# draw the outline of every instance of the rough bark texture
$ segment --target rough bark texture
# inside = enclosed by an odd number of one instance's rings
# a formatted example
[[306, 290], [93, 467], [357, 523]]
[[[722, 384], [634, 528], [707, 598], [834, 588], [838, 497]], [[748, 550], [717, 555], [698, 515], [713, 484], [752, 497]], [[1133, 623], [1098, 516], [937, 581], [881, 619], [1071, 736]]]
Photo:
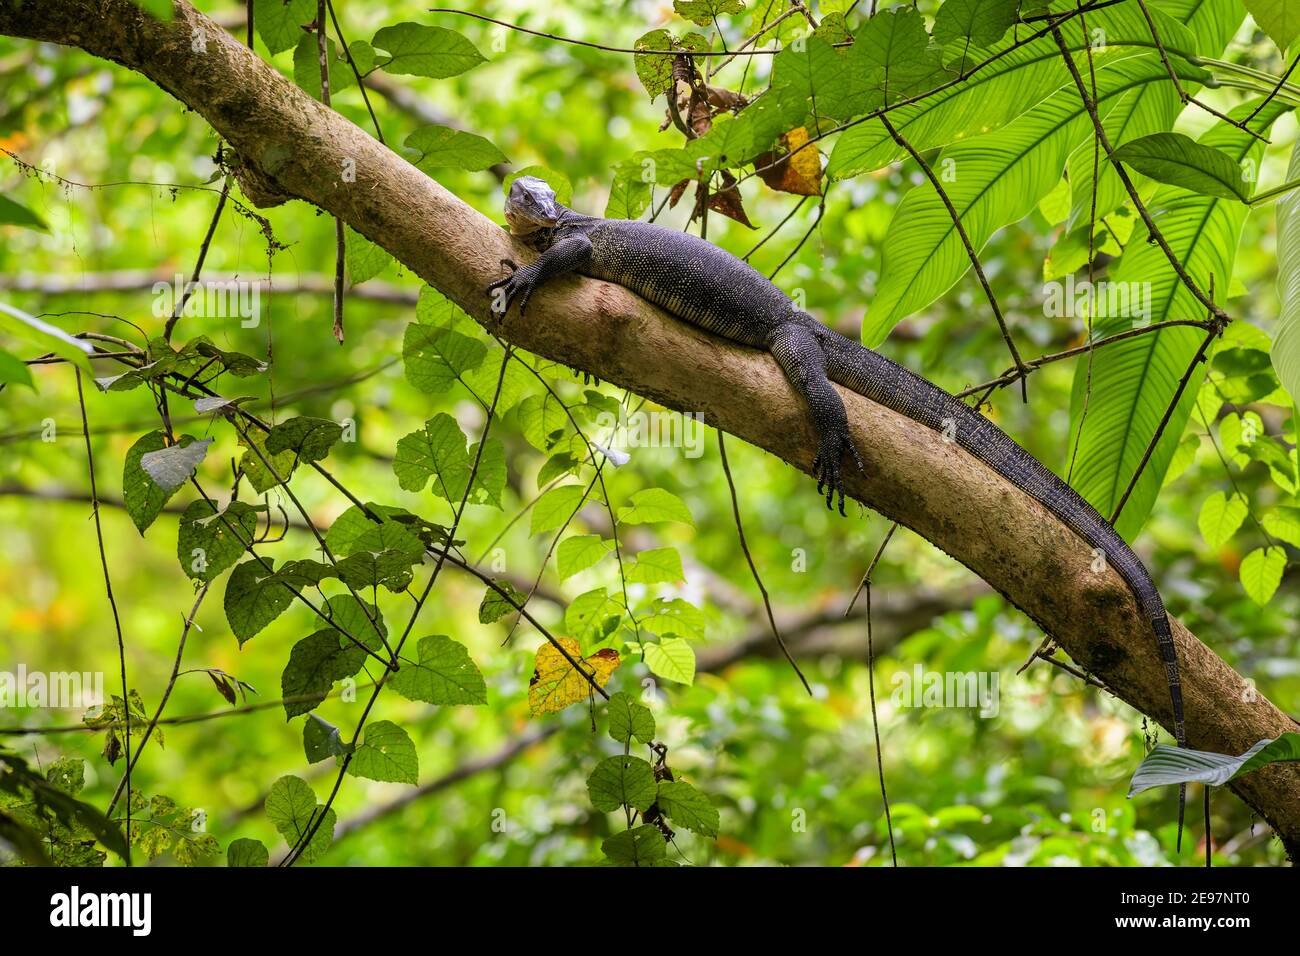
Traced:
[[[318, 205], [379, 244], [476, 318], [524, 349], [588, 371], [675, 409], [702, 412], [708, 422], [808, 471], [817, 447], [807, 413], [769, 356], [728, 345], [678, 322], [621, 287], [574, 277], [554, 281], [534, 295], [525, 321], [514, 312], [499, 326], [489, 314], [483, 286], [501, 275], [501, 257], [527, 262], [532, 256], [498, 227], [359, 128], [314, 100], [187, 3], [176, 2], [174, 22], [153, 21], [127, 0], [0, 1], [0, 33], [76, 46], [142, 73], [205, 118], [250, 166], [263, 202], [292, 196]], [[848, 475], [853, 497], [922, 535], [989, 582], [1133, 707], [1171, 726], [1169, 697], [1153, 634], [1123, 582], [1111, 570], [1091, 571], [1092, 551], [1037, 503], [942, 437], [855, 394], [841, 391], [869, 476]], [[1250, 689], [1246, 681], [1176, 620], [1173, 629], [1183, 674], [1189, 744], [1198, 749], [1239, 754], [1260, 739], [1299, 729], [1296, 721]], [[1235, 783], [1233, 789], [1277, 831], [1294, 860], [1300, 852], [1300, 765], [1268, 767]], [[345, 182], [342, 173], [347, 161], [355, 162], [356, 182]], [[810, 487], [805, 506], [819, 507]]]

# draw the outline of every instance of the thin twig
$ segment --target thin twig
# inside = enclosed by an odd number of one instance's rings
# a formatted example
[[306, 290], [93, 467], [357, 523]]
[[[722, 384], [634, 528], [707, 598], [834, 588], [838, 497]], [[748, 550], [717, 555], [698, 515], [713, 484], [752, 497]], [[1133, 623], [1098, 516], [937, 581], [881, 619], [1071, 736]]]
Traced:
[[170, 342], [174, 330], [200, 279], [202, 269], [216, 230], [229, 195], [230, 181], [228, 177], [223, 184], [214, 213], [201, 244], [198, 257], [190, 281], [186, 286], [180, 300], [176, 305], [164, 328], [164, 340]]
[[[130, 699], [126, 667], [124, 638], [119, 613], [112, 586], [99, 511], [97, 482], [81, 373], [78, 368], [75, 379], [79, 406], [82, 420], [92, 504], [92, 511], [103, 578], [116, 632], [122, 693], [122, 710], [129, 717], [130, 712]], [[124, 778], [127, 797], [126, 824], [125, 831], [129, 839], [131, 831], [131, 808], [130, 804], [132, 755], [130, 727], [123, 734], [125, 753], [125, 767]], [[129, 841], [124, 863], [128, 868], [131, 864]]]
[[809, 683], [787, 646], [776, 622], [768, 590], [765, 586], [747, 543], [735, 485], [726, 452], [724, 433], [718, 429], [718, 441], [721, 463], [728, 487], [740, 546], [744, 554], [754, 580], [759, 590], [773, 636], [785, 657], [799, 678], [809, 695], [813, 694]]
[[1027, 402], [1027, 369], [1013, 340], [999, 305], [986, 276], [976, 251], [961, 221], [961, 217], [932, 169], [923, 157], [886, 117], [881, 116], [880, 121], [887, 132], [920, 166], [942, 201], [948, 213], [991, 307], [1003, 338], [1008, 348], [1015, 366], [1021, 374], [1022, 400]]
[[[205, 583], [197, 593], [196, 598], [189, 613], [183, 620], [183, 625], [171, 674], [162, 694], [154, 714], [147, 725], [134, 755], [134, 759], [128, 758], [128, 769], [133, 771], [146, 745], [160, 721], [164, 710], [180, 674], [180, 668], [187, 639], [200, 606], [209, 591], [210, 583]], [[116, 805], [123, 792], [128, 775], [119, 782], [105, 815], [111, 816]]]

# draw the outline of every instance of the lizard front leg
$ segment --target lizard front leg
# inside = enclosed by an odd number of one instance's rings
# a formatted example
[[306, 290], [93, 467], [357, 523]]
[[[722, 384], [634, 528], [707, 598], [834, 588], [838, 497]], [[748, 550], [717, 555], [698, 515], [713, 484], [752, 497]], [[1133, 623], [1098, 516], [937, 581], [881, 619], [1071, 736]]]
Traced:
[[860, 471], [865, 471], [861, 458], [849, 434], [843, 401], [826, 375], [827, 360], [826, 353], [814, 330], [805, 324], [791, 322], [781, 325], [769, 335], [766, 345], [790, 382], [807, 403], [819, 437], [819, 451], [813, 463], [813, 476], [818, 479], [819, 494], [824, 490], [828, 509], [838, 493], [839, 514], [845, 515], [845, 497], [841, 471], [845, 451], [849, 452]]
[[563, 238], [553, 244], [532, 263], [519, 269], [507, 260], [502, 260], [503, 264], [512, 268], [511, 274], [488, 285], [485, 291], [492, 299], [491, 311], [498, 316], [504, 316], [513, 300], [518, 297], [521, 317], [533, 291], [547, 279], [581, 269], [590, 263], [592, 248], [590, 239], [584, 235], [578, 234]]

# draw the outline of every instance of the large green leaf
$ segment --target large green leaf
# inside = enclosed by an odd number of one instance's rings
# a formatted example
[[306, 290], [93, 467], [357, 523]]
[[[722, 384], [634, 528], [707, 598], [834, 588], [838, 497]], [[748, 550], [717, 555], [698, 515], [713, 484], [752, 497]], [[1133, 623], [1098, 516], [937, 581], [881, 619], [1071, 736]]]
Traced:
[[1249, 196], [1249, 185], [1240, 166], [1224, 152], [1198, 143], [1184, 134], [1173, 132], [1161, 132], [1141, 137], [1117, 148], [1114, 155], [1124, 163], [1162, 183], [1173, 185], [1205, 195], [1245, 202]]
[[[1204, 56], [1219, 56], [1238, 28], [1244, 15], [1238, 0], [1163, 0], [1155, 5], [1188, 30], [1169, 35], [1163, 21], [1157, 21], [1163, 42], [1171, 40]], [[1118, 104], [1103, 121], [1110, 142], [1117, 146], [1142, 136], [1170, 129], [1183, 107], [1172, 82], [1150, 84], [1131, 94]], [[1068, 167], [1072, 190], [1069, 223], [1073, 227], [1092, 210], [1092, 178], [1096, 175], [1096, 213], [1098, 217], [1106, 216], [1129, 199], [1120, 179], [1104, 155], [1097, 153], [1095, 162], [1091, 137], [1071, 155]], [[1188, 94], [1195, 94], [1201, 85], [1184, 75], [1180, 83]], [[1140, 189], [1146, 178], [1139, 174], [1131, 174], [1131, 179]]]
[[387, 72], [398, 74], [442, 78], [454, 76], [473, 68], [486, 59], [468, 39], [455, 31], [440, 27], [409, 22], [382, 27], [373, 37], [372, 46], [391, 54], [388, 59], [379, 61], [379, 65]]
[[402, 661], [400, 669], [390, 677], [390, 684], [404, 697], [437, 705], [483, 704], [487, 701], [486, 685], [483, 677], [464, 646], [444, 635], [434, 635], [421, 638], [418, 643], [418, 661]]
[[314, 792], [306, 781], [294, 775], [286, 775], [277, 780], [267, 795], [264, 806], [267, 816], [288, 844], [293, 846], [308, 833], [319, 818], [320, 822], [313, 837], [299, 857], [300, 863], [309, 863], [320, 857], [328, 848], [333, 839], [336, 815], [332, 808], [327, 810], [317, 800]]
[[1300, 32], [1300, 5], [1293, 0], [1243, 0], [1244, 4], [1259, 25], [1274, 41], [1281, 50], [1285, 50]]
[[406, 137], [404, 145], [412, 157], [413, 164], [427, 172], [437, 168], [448, 167], [470, 170], [484, 170], [496, 164], [507, 163], [508, 159], [492, 142], [478, 135], [444, 126], [433, 125], [421, 127]]
[[302, 26], [315, 20], [317, 9], [316, 0], [254, 0], [253, 11], [255, 27], [271, 54], [275, 54], [294, 47], [303, 35]]
[[[1278, 292], [1281, 307], [1270, 355], [1279, 380], [1296, 405], [1300, 407], [1300, 190], [1287, 195], [1276, 203], [1277, 235]], [[1286, 180], [1291, 181], [1300, 176], [1300, 138], [1293, 147]]]
[[455, 420], [445, 413], [439, 413], [427, 422], [424, 427], [402, 438], [397, 444], [392, 468], [400, 484], [407, 491], [421, 491], [432, 476], [432, 491], [458, 507], [464, 492], [477, 456], [479, 462], [467, 503], [492, 505], [499, 508], [506, 477], [504, 451], [498, 439], [490, 438], [480, 457], [477, 443], [466, 449], [466, 439]]
[[[944, 150], [935, 168], [942, 174], [950, 173], [951, 182], [942, 184], [977, 252], [998, 229], [1027, 215], [1058, 182], [1069, 152], [1091, 132], [1091, 122], [1074, 88], [1063, 89], [1000, 131], [954, 144]], [[927, 182], [908, 192], [894, 217], [883, 243], [883, 269], [861, 334], [866, 345], [877, 346], [899, 320], [939, 299], [970, 267], [970, 261], [948, 211], [934, 187]], [[1125, 59], [1101, 72], [1098, 79], [1098, 105], [1103, 117], [1136, 90], [1168, 82], [1166, 71], [1156, 56]]]
[[[960, 83], [889, 114], [891, 124], [918, 150], [941, 146], [1002, 127], [1072, 81], [1054, 39], [1048, 35], [1011, 50]], [[843, 179], [888, 165], [906, 154], [875, 118], [844, 131], [832, 151], [827, 172], [832, 178]], [[1096, 11], [1087, 18], [1090, 31], [1104, 30], [1106, 47], [1092, 50], [1093, 68], [1101, 69], [1133, 55], [1149, 55], [1154, 48], [1150, 30], [1137, 5], [1119, 4]], [[1178, 38], [1186, 35], [1179, 24], [1158, 10], [1151, 11], [1171, 60], [1202, 82], [1210, 75], [1185, 63], [1185, 54], [1191, 53]], [[1062, 28], [1062, 35], [1086, 75], [1089, 66], [1083, 52], [1089, 47], [1076, 22]], [[1008, 49], [1013, 40], [1010, 36], [999, 44], [971, 53], [970, 58], [977, 62]]]
[[[1073, 433], [1083, 419], [1072, 483], [1104, 515], [1110, 515], [1127, 487], [1204, 335], [1199, 329], [1176, 326], [1107, 346], [1077, 363], [1071, 413]], [[1224, 301], [1247, 208], [1239, 202], [1197, 194], [1175, 186], [1161, 186], [1147, 204], [1175, 256], [1203, 291], [1209, 288], [1213, 276], [1217, 301]], [[1205, 309], [1180, 281], [1160, 248], [1148, 239], [1148, 230], [1140, 224], [1108, 278], [1107, 291], [1133, 294], [1097, 296], [1094, 336], [1101, 337], [1141, 324], [1184, 318], [1205, 318]], [[1204, 369], [1196, 369], [1116, 525], [1121, 535], [1131, 541], [1147, 518], [1195, 402]], [[1263, 145], [1232, 125], [1221, 121], [1200, 139], [1201, 144], [1222, 150], [1235, 161], [1258, 160]], [[1274, 101], [1260, 116], [1269, 123], [1287, 108]], [[1239, 121], [1255, 106], [1246, 102], [1230, 114]]]
[[1272, 763], [1300, 761], [1300, 733], [1288, 732], [1276, 738], [1261, 740], [1239, 756], [1158, 745], [1145, 757], [1132, 776], [1128, 797], [1155, 787], [1195, 782], [1219, 787], [1239, 777]]
[[50, 324], [24, 311], [0, 302], [0, 329], [45, 351], [51, 352], [73, 363], [80, 369], [93, 377], [94, 373], [87, 356], [94, 351], [89, 342], [73, 337], [56, 326]]

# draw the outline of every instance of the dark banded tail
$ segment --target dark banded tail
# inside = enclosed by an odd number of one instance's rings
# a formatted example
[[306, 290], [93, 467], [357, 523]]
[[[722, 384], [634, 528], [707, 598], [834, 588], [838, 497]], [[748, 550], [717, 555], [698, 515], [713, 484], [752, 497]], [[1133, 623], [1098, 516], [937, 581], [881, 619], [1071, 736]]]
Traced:
[[[966, 404], [915, 373], [832, 331], [825, 338], [828, 378], [947, 437], [1044, 505], [1090, 546], [1099, 551], [1128, 585], [1152, 627], [1165, 668], [1171, 703], [1175, 738], [1179, 747], [1186, 747], [1183, 703], [1175, 645], [1167, 612], [1151, 577], [1139, 558], [1105, 518], [1075, 490], [1016, 443], [1006, 433]], [[1185, 815], [1186, 785], [1182, 785], [1179, 793], [1178, 847], [1179, 851]]]

